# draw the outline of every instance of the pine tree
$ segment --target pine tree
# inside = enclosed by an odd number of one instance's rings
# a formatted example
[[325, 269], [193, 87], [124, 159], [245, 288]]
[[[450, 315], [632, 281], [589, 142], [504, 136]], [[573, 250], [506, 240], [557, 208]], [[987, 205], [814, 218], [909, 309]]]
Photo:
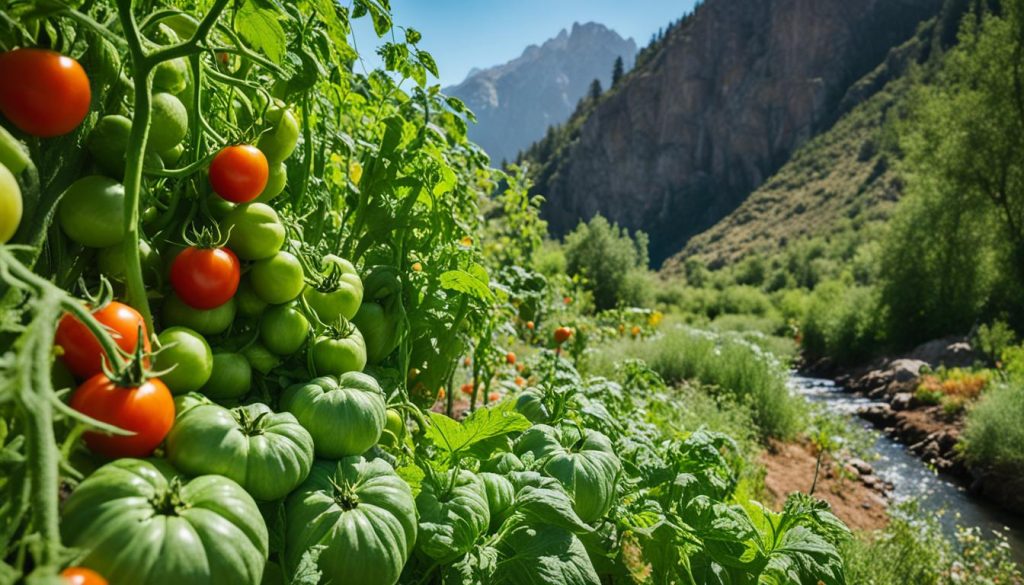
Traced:
[[624, 74], [624, 65], [622, 57], [618, 56], [614, 63], [612, 77], [612, 86], [617, 85], [619, 81], [620, 81]]
[[592, 82], [589, 89], [589, 96], [592, 101], [597, 101], [600, 97], [603, 92], [600, 80], [595, 78]]

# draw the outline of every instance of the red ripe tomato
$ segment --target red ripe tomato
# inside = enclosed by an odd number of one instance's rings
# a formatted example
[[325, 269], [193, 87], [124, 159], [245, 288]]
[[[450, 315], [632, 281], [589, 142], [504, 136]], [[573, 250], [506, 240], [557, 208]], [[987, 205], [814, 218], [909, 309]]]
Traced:
[[467, 395], [471, 395], [473, 392], [473, 385], [468, 383], [462, 385], [461, 388], [462, 393]]
[[522, 377], [521, 376], [517, 376], [514, 381], [516, 385], [516, 386], [521, 387], [525, 386], [526, 382], [526, 380]]
[[49, 50], [22, 48], [0, 54], [0, 79], [5, 80], [0, 86], [0, 111], [19, 129], [34, 136], [51, 137], [66, 134], [78, 127], [88, 113], [91, 99], [89, 80], [81, 65], [74, 59]]
[[205, 310], [219, 307], [231, 299], [237, 291], [240, 280], [240, 264], [236, 255], [229, 248], [207, 248], [189, 247], [182, 251], [173, 261], [170, 276], [172, 287], [179, 298], [192, 308]]
[[526, 324], [527, 329], [532, 331], [535, 327], [535, 325], [533, 321], [528, 321]]
[[157, 378], [152, 378], [133, 388], [122, 388], [104, 374], [97, 374], [80, 385], [72, 396], [70, 402], [71, 407], [95, 419], [135, 433], [134, 435], [109, 435], [91, 430], [83, 435], [86, 445], [94, 452], [107, 457], [147, 457], [161, 443], [173, 424], [175, 409], [172, 395], [164, 383]]
[[507, 353], [506, 358], [506, 362], [511, 365], [514, 365], [516, 362], [516, 355], [515, 353], [511, 351]]
[[554, 332], [554, 339], [556, 343], [560, 345], [565, 342], [571, 337], [573, 332], [571, 328], [565, 326], [557, 328]]
[[[87, 327], [72, 315], [66, 314], [62, 318], [57, 327], [55, 343], [63, 349], [63, 358], [70, 371], [80, 378], [87, 378], [101, 372], [104, 359], [104, 353], [98, 340]], [[136, 310], [125, 304], [114, 301], [102, 308], [93, 312], [93, 317], [108, 329], [119, 347], [129, 353], [134, 352], [138, 341], [138, 332], [141, 325], [144, 334], [143, 345], [145, 352], [150, 352], [150, 345], [142, 317]]]
[[495, 402], [499, 401], [501, 396], [498, 392], [491, 392], [488, 396], [488, 401], [491, 402]]
[[68, 585], [108, 585], [108, 581], [99, 574], [90, 569], [82, 567], [70, 567], [62, 571], [60, 575]]
[[264, 154], [253, 145], [237, 145], [224, 148], [215, 156], [209, 167], [209, 175], [212, 188], [223, 199], [236, 203], [243, 203], [255, 200], [263, 191], [269, 179], [269, 164]]

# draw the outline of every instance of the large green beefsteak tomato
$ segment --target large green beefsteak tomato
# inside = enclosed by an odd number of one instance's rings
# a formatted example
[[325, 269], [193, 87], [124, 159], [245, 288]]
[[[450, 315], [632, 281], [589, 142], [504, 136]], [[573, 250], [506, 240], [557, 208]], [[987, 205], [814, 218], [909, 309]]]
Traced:
[[384, 393], [374, 378], [360, 372], [350, 372], [337, 377], [318, 377], [307, 383], [293, 385], [284, 392], [281, 399], [282, 408], [295, 415], [299, 422], [313, 436], [316, 456], [331, 459], [361, 454], [377, 443], [383, 431], [386, 420], [386, 406]]
[[171, 479], [153, 463], [135, 459], [119, 459], [102, 467], [80, 484], [64, 504], [61, 528], [64, 544], [82, 551], [84, 555], [79, 564], [97, 571], [113, 584], [178, 585], [259, 585], [268, 556], [268, 531], [256, 503], [236, 482], [224, 477], [208, 474], [183, 483], [179, 478]]
[[420, 515], [419, 536], [416, 550], [439, 563], [450, 563], [470, 550], [479, 536], [489, 528], [490, 516], [486, 487], [480, 477], [467, 470], [460, 470], [453, 483], [450, 473], [439, 475], [436, 481], [425, 481], [415, 502]]
[[522, 433], [516, 444], [515, 451], [520, 457], [530, 452], [536, 460], [542, 463], [544, 473], [558, 480], [573, 498], [575, 512], [585, 522], [594, 522], [606, 514], [614, 501], [616, 484], [621, 468], [621, 464], [609, 439], [598, 431], [584, 431], [583, 435], [574, 430], [561, 431], [546, 425], [537, 425]]
[[291, 413], [275, 413], [266, 405], [257, 403], [229, 410], [214, 404], [202, 405], [189, 409], [178, 417], [167, 437], [167, 457], [176, 468], [189, 475], [218, 474], [236, 481], [258, 501], [272, 501], [283, 497], [297, 487], [308, 476], [313, 460], [313, 439]]
[[366, 461], [360, 457], [348, 457], [336, 462], [318, 461], [308, 479], [286, 502], [287, 525], [284, 558], [287, 571], [293, 573], [307, 551], [315, 545], [325, 546], [318, 558], [319, 569], [323, 572], [322, 584], [393, 585], [397, 581], [414, 545], [417, 535], [416, 507], [408, 484], [383, 460]]
[[348, 320], [353, 318], [359, 309], [362, 302], [364, 293], [363, 284], [354, 266], [349, 261], [332, 254], [323, 257], [322, 264], [324, 271], [323, 279], [315, 286], [307, 286], [303, 293], [304, 298], [317, 315], [321, 322], [327, 325], [337, 325], [342, 318]]

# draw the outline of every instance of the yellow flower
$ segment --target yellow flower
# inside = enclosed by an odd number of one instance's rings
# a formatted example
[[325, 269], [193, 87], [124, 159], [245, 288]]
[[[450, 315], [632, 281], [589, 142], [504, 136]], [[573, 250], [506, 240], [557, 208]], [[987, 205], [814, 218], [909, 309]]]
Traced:
[[351, 161], [349, 164], [349, 178], [353, 183], [358, 184], [360, 181], [362, 175], [363, 169], [361, 165], [358, 161]]
[[662, 321], [664, 316], [662, 312], [658, 311], [653, 311], [648, 318], [648, 324], [653, 327], [657, 327]]
[[473, 241], [472, 237], [467, 235], [467, 236], [462, 237], [460, 241], [460, 244], [465, 247], [470, 247], [473, 245]]

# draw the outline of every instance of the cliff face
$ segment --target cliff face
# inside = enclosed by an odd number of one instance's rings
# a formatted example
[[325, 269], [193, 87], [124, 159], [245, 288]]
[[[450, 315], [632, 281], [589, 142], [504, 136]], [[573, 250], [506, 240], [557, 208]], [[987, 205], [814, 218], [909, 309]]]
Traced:
[[496, 164], [503, 159], [515, 159], [517, 152], [543, 136], [548, 126], [565, 122], [594, 79], [599, 79], [604, 87], [609, 87], [614, 62], [617, 57], [622, 57], [627, 70], [633, 65], [637, 48], [633, 39], [623, 39], [615, 32], [597, 23], [577, 24], [569, 32], [563, 29], [559, 35], [540, 46], [532, 45], [518, 58], [503, 65], [483, 70], [474, 70], [461, 84], [444, 89], [444, 93], [462, 99], [477, 116], [478, 123], [469, 127], [469, 138], [484, 148]]
[[658, 263], [684, 246], [691, 236], [706, 229], [738, 206], [750, 193], [786, 162], [795, 149], [836, 121], [843, 96], [855, 82], [882, 62], [889, 50], [912, 36], [919, 22], [936, 14], [942, 0], [708, 0], [689, 18], [674, 28], [641, 64], [598, 102], [579, 127], [576, 139], [539, 162], [537, 191], [548, 198], [543, 211], [556, 235], [571, 230], [579, 221], [599, 213], [631, 229], [641, 229], [650, 233], [652, 261]]

